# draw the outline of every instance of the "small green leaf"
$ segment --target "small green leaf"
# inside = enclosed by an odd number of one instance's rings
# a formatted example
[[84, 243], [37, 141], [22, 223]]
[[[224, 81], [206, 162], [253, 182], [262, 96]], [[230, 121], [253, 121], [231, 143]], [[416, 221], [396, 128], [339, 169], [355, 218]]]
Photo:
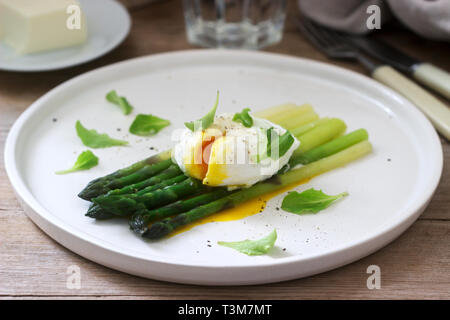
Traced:
[[245, 127], [249, 128], [253, 126], [253, 119], [249, 114], [250, 109], [249, 108], [245, 108], [239, 113], [235, 113], [232, 120], [236, 122], [238, 122], [242, 123]]
[[348, 193], [344, 192], [334, 196], [327, 195], [320, 190], [316, 190], [312, 188], [299, 193], [295, 191], [288, 193], [283, 200], [281, 208], [286, 211], [297, 214], [310, 213], [316, 213], [326, 208], [339, 199], [343, 197], [348, 195]]
[[218, 105], [219, 101], [219, 91], [217, 91], [216, 101], [215, 104], [211, 110], [202, 118], [196, 121], [186, 122], [185, 125], [189, 130], [194, 131], [196, 130], [194, 129], [207, 129], [214, 121], [214, 119]]
[[295, 141], [293, 137], [289, 131], [288, 131], [282, 135], [279, 140], [279, 157], [284, 156], [286, 153], [290, 148], [294, 142]]
[[[279, 135], [273, 133], [274, 128], [271, 128], [267, 130], [267, 156], [268, 156], [274, 159], [277, 159], [283, 156], [287, 152], [294, 142], [295, 141], [293, 137], [289, 131], [286, 131], [283, 135], [279, 136]], [[278, 157], [276, 154], [272, 154], [276, 147], [277, 145], [278, 147]]]
[[93, 148], [105, 148], [115, 146], [121, 146], [129, 143], [127, 141], [112, 139], [106, 134], [101, 134], [94, 130], [88, 130], [82, 125], [80, 121], [76, 121], [76, 128], [77, 134], [85, 146]]
[[138, 114], [133, 122], [130, 127], [129, 130], [130, 133], [141, 136], [147, 136], [154, 135], [166, 126], [170, 125], [170, 121], [152, 115]]
[[115, 90], [111, 90], [113, 91], [108, 92], [106, 96], [107, 101], [108, 101], [119, 106], [124, 114], [127, 115], [132, 112], [133, 108], [129, 103], [125, 97], [120, 97]]
[[93, 154], [90, 150], [89, 150], [82, 152], [78, 157], [73, 167], [69, 169], [55, 172], [57, 174], [65, 174], [82, 170], [87, 170], [97, 165], [98, 163], [98, 157]]
[[251, 256], [256, 255], [262, 255], [267, 253], [274, 245], [277, 238], [277, 234], [275, 228], [270, 234], [265, 237], [258, 240], [246, 240], [234, 242], [227, 242], [219, 241], [218, 244], [227, 247], [234, 249], [240, 252]]

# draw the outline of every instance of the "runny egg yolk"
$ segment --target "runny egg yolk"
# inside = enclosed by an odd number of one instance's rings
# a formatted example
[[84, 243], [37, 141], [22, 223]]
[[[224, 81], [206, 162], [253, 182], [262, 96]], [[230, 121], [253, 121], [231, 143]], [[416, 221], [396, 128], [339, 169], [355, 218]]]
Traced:
[[207, 185], [215, 186], [219, 185], [228, 177], [225, 162], [224, 156], [227, 151], [225, 141], [228, 138], [225, 136], [221, 136], [223, 137], [218, 138], [214, 144], [210, 145], [210, 150], [208, 156], [209, 161], [206, 174], [203, 179], [203, 183]]
[[218, 139], [224, 134], [220, 130], [214, 129], [207, 129], [199, 132], [199, 136], [196, 140], [195, 145], [188, 149], [191, 151], [187, 153], [183, 159], [187, 173], [191, 176], [197, 179], [202, 180], [205, 178], [208, 172], [209, 165], [209, 161], [213, 144]]

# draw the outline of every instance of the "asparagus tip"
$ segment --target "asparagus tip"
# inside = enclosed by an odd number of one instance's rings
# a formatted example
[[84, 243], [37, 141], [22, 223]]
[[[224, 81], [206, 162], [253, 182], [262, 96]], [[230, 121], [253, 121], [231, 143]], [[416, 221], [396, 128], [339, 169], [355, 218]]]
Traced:
[[142, 237], [153, 240], [159, 239], [169, 234], [172, 230], [171, 228], [162, 222], [158, 222], [153, 224], [142, 234]]
[[105, 194], [109, 191], [111, 190], [102, 185], [93, 185], [89, 186], [88, 184], [78, 195], [78, 197], [85, 200], [90, 201], [94, 198], [100, 195]]
[[129, 221], [129, 225], [131, 230], [135, 233], [141, 236], [148, 230], [148, 227], [144, 217], [140, 215], [134, 215]]
[[109, 212], [105, 210], [99, 206], [93, 203], [89, 208], [85, 215], [85, 216], [98, 220], [103, 220], [108, 219], [114, 217], [114, 215]]

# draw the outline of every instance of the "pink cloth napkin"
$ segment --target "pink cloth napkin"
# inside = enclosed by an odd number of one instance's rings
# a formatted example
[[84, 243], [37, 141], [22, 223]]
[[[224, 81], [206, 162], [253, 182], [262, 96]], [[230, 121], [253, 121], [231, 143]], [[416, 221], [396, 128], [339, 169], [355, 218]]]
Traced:
[[373, 31], [367, 28], [366, 21], [370, 14], [366, 12], [369, 5], [375, 5], [379, 6], [381, 14], [381, 26], [390, 20], [394, 17], [401, 21], [404, 25], [423, 37], [436, 40], [441, 40], [450, 41], [450, 0], [331, 0], [298, 0], [299, 7], [302, 14], [317, 22], [342, 31], [360, 34], [365, 34]]

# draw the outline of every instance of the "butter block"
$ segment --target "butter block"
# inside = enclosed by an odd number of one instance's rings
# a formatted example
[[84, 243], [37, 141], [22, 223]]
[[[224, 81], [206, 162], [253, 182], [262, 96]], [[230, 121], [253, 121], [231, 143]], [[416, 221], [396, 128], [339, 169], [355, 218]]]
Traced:
[[0, 0], [0, 32], [1, 40], [14, 49], [20, 54], [26, 54], [68, 47], [78, 45], [84, 43], [87, 38], [87, 31], [86, 20], [84, 15], [78, 2], [75, 0]]

